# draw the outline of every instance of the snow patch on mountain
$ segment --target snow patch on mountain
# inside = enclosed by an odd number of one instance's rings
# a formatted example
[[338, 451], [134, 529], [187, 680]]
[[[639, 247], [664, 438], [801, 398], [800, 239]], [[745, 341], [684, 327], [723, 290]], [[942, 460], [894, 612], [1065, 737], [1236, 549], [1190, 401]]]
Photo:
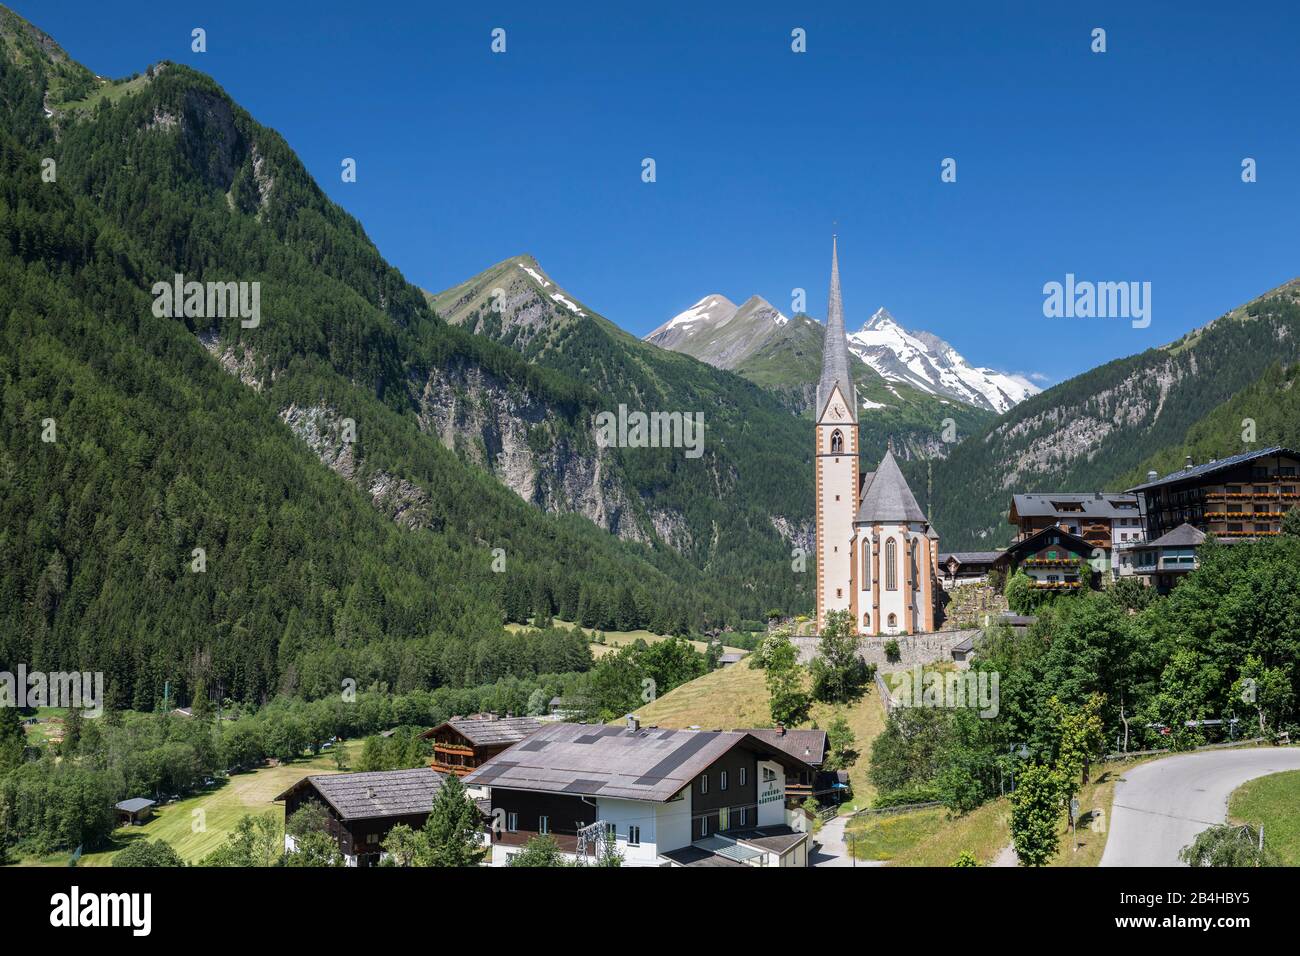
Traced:
[[1042, 390], [1024, 377], [987, 368], [973, 366], [947, 342], [929, 332], [906, 330], [886, 310], [880, 307], [860, 330], [848, 336], [849, 348], [887, 380], [906, 383], [924, 392], [953, 398], [964, 403], [1001, 413]]

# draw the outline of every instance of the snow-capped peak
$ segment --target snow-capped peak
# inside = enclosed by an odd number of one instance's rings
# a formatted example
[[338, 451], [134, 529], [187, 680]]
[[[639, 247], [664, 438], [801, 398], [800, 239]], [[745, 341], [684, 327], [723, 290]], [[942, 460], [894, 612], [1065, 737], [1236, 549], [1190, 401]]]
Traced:
[[706, 328], [715, 329], [729, 322], [740, 308], [721, 294], [711, 294], [704, 297], [682, 312], [678, 314], [646, 336], [646, 341], [671, 349], [681, 341]]
[[858, 331], [848, 336], [849, 349], [888, 380], [904, 382], [928, 393], [954, 398], [967, 404], [990, 409], [1000, 413], [1041, 390], [1023, 377], [987, 368], [973, 366], [947, 342], [928, 332], [913, 332], [902, 327], [886, 309], [880, 307]]

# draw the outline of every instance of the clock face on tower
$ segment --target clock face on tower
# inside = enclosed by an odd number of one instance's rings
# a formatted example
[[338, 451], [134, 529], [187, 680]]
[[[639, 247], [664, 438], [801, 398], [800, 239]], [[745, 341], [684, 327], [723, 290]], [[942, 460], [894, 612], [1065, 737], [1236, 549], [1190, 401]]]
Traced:
[[845, 410], [843, 405], [837, 401], [832, 405], [830, 410], [831, 416], [836, 419], [843, 419], [845, 416]]

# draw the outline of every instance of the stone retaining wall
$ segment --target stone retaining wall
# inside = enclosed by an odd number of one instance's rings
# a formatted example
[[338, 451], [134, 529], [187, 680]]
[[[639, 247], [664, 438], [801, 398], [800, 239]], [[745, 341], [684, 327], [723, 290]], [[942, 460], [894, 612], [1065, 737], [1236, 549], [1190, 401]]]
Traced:
[[[859, 639], [859, 656], [868, 663], [875, 664], [883, 670], [901, 669], [917, 664], [925, 664], [952, 659], [952, 648], [979, 632], [979, 628], [953, 631], [932, 632], [914, 635], [882, 636], [863, 637]], [[799, 654], [799, 663], [808, 664], [816, 657], [820, 638], [808, 636], [796, 636], [791, 639]], [[891, 640], [897, 641], [900, 653], [899, 661], [886, 660], [885, 645]]]

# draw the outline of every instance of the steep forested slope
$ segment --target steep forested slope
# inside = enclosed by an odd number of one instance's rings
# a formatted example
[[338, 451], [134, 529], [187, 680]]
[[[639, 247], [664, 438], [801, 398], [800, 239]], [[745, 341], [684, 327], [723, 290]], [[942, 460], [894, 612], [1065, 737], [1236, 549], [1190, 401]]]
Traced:
[[1272, 364], [1300, 360], [1300, 280], [1294, 280], [1166, 346], [1105, 364], [1026, 400], [954, 450], [947, 460], [933, 464], [932, 511], [946, 551], [1005, 543], [1013, 529], [1004, 521], [1011, 493], [1018, 492], [1117, 490], [1145, 471], [1151, 456], [1172, 457], [1196, 424], [1243, 389], [1255, 384]]
[[[552, 609], [606, 626], [628, 609], [662, 628], [756, 615], [771, 596], [714, 580], [671, 549], [623, 542], [575, 516], [549, 516], [433, 440], [441, 396], [466, 400], [464, 381], [490, 382], [537, 415], [524, 423], [530, 443], [552, 454], [594, 448], [587, 421], [600, 400], [590, 388], [438, 321], [417, 291], [384, 262], [357, 223], [326, 199], [279, 136], [256, 124], [203, 75], [169, 63], [124, 83], [99, 82], [36, 30], [0, 7], [0, 543], [0, 665], [106, 671], [114, 703], [151, 707], [169, 680], [174, 697], [205, 684], [251, 700], [277, 691], [336, 692], [343, 677], [409, 687], [482, 682], [547, 666], [524, 641], [501, 635], [502, 614]], [[177, 274], [189, 281], [261, 283], [261, 322], [244, 329], [238, 317], [158, 317], [150, 289]]]
[[1132, 471], [1120, 478], [1117, 486], [1131, 487], [1146, 481], [1148, 473], [1153, 470], [1162, 476], [1182, 468], [1188, 455], [1197, 464], [1271, 446], [1278, 445], [1295, 450], [1300, 448], [1300, 365], [1275, 363], [1268, 367], [1261, 377], [1208, 414], [1189, 430], [1182, 441], [1155, 453]]

